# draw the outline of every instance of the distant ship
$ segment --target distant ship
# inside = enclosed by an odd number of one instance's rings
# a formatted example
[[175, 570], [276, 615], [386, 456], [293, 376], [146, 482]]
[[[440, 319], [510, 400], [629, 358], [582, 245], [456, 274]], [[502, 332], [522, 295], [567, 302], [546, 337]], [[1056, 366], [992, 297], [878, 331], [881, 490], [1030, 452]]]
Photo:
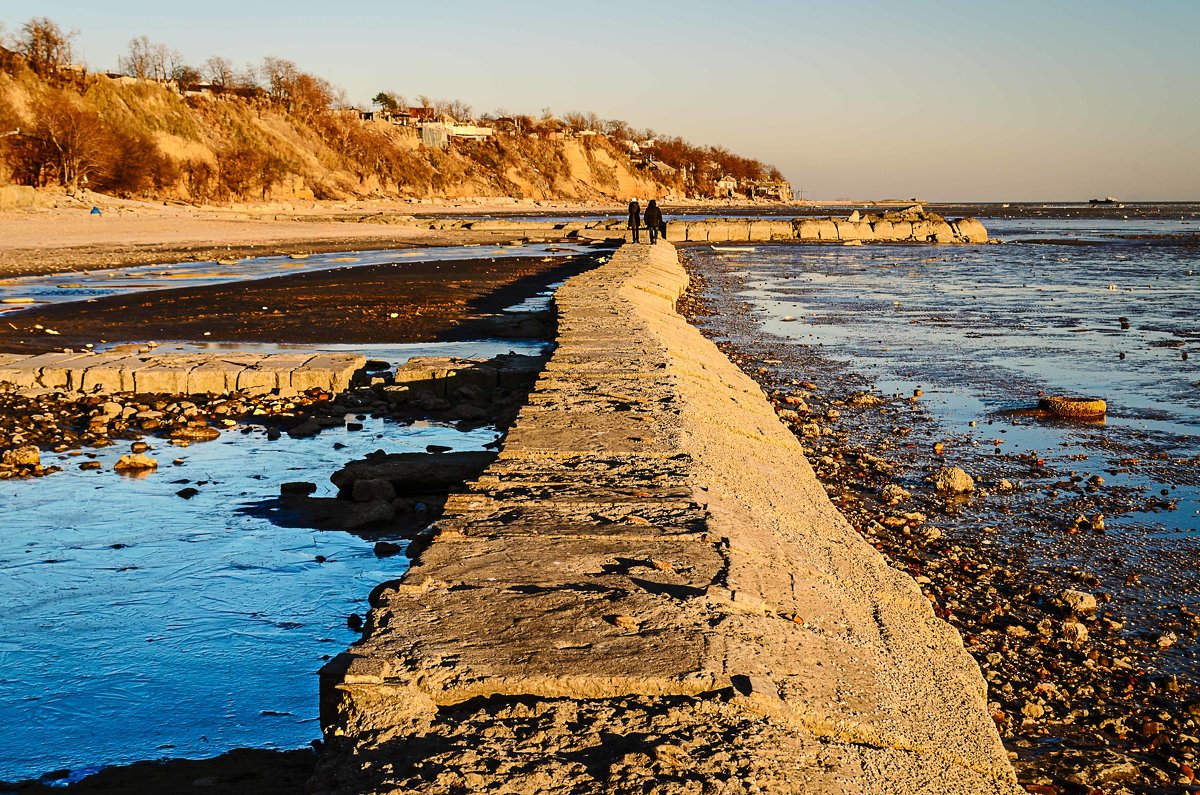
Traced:
[[1119, 203], [1115, 197], [1111, 196], [1108, 196], [1103, 199], [1098, 199], [1094, 198], [1089, 200], [1089, 204], [1094, 205], [1114, 205]]

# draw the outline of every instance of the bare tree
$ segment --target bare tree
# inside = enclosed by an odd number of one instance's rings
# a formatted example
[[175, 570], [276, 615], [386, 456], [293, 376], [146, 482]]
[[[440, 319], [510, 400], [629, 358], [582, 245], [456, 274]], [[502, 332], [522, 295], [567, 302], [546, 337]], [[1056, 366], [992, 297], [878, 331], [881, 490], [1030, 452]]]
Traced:
[[453, 100], [448, 103], [448, 111], [451, 116], [457, 120], [465, 121], [473, 118], [473, 110], [472, 106], [460, 100]]
[[154, 47], [155, 78], [164, 82], [175, 79], [176, 72], [184, 65], [181, 53], [177, 50], [169, 47], [164, 44], [159, 44]]
[[213, 56], [206, 61], [202, 68], [203, 75], [211, 85], [223, 88], [233, 87], [235, 80], [235, 75], [233, 65], [229, 59], [219, 56]]
[[130, 39], [127, 54], [118, 57], [118, 69], [126, 75], [140, 79], [146, 79], [151, 77], [153, 73], [153, 52], [154, 46], [146, 35]]
[[251, 63], [247, 63], [243, 70], [235, 75], [234, 80], [235, 87], [248, 90], [260, 88], [260, 74], [258, 68]]
[[183, 65], [180, 53], [164, 44], [155, 44], [144, 35], [130, 40], [127, 54], [118, 58], [118, 67], [124, 74], [141, 79], [152, 79], [164, 82], [177, 79], [176, 73]]
[[56, 23], [46, 17], [32, 18], [24, 24], [15, 41], [16, 50], [25, 57], [31, 69], [41, 77], [55, 74], [71, 64], [72, 58], [71, 40], [77, 35], [77, 31], [64, 32]]
[[260, 68], [260, 74], [269, 98], [276, 103], [286, 105], [289, 100], [289, 92], [297, 77], [301, 73], [295, 63], [289, 60], [267, 55], [262, 61]]
[[60, 183], [72, 191], [85, 186], [108, 166], [112, 156], [110, 138], [98, 114], [79, 107], [65, 96], [49, 96], [38, 103], [35, 109], [36, 121], [32, 135], [56, 168]]

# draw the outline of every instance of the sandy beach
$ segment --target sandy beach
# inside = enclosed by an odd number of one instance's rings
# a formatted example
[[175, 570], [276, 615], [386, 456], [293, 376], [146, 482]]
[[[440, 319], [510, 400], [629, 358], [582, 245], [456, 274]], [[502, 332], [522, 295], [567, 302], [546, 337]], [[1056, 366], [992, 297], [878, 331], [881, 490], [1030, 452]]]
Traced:
[[[0, 278], [142, 264], [154, 264], [188, 260], [215, 260], [267, 255], [497, 242], [503, 235], [431, 228], [436, 217], [491, 215], [625, 215], [624, 204], [597, 202], [547, 202], [490, 198], [449, 200], [270, 203], [216, 207], [134, 201], [90, 194], [74, 197], [44, 190], [36, 195], [36, 205], [21, 209], [0, 209]], [[778, 212], [781, 207], [744, 201], [719, 203], [694, 201], [677, 203], [677, 211], [696, 212], [744, 208]], [[93, 205], [102, 211], [92, 215]]]

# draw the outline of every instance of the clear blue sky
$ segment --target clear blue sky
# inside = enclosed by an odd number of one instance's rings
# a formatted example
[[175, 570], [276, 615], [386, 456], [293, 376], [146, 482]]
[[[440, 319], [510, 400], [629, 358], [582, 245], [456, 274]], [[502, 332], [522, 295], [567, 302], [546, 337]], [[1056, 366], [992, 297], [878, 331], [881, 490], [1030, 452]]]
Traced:
[[917, 0], [824, 3], [698, 0], [571, 2], [448, 0], [341, 2], [218, 0], [183, 4], [129, 0], [0, 0], [0, 19], [11, 33], [30, 16], [43, 14], [78, 32], [77, 53], [92, 69], [113, 68], [131, 36], [144, 35], [178, 49], [193, 63], [220, 53], [239, 65], [269, 55], [284, 57], [346, 89], [351, 100], [364, 104], [380, 89], [464, 100], [476, 109], [587, 111], [767, 160], [778, 166], [807, 197], [910, 197], [944, 200], [1082, 199], [1110, 194], [1126, 199], [1200, 200], [1200, 0], [1081, 1], [1022, 0], [988, 3]]

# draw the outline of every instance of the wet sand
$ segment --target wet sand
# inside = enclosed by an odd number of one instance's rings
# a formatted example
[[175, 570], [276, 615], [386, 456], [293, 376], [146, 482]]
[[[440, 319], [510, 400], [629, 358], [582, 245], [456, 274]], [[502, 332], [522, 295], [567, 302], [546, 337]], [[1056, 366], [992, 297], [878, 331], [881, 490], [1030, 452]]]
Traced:
[[[280, 277], [197, 288], [171, 289], [44, 306], [6, 314], [0, 322], [0, 352], [36, 353], [89, 344], [181, 340], [220, 342], [333, 343], [430, 342], [501, 336], [486, 318], [554, 283], [594, 266], [593, 256], [529, 257], [428, 262], [410, 261], [292, 274]], [[49, 336], [38, 325], [60, 332]]]

